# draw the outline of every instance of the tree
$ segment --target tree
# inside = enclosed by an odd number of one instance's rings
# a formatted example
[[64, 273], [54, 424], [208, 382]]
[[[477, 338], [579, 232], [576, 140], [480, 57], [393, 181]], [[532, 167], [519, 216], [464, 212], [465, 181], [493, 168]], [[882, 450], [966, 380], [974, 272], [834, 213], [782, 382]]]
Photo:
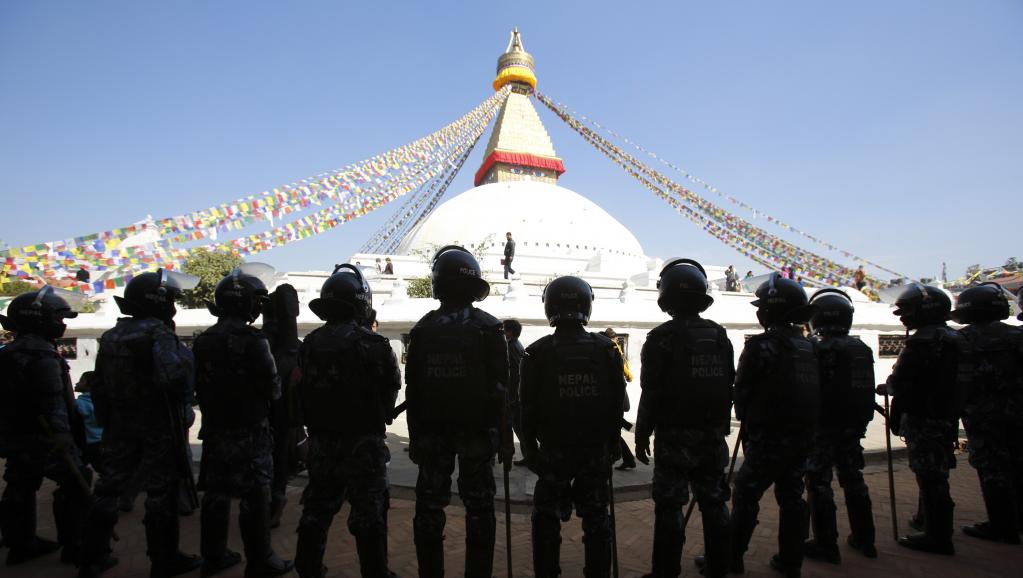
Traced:
[[185, 263], [182, 270], [186, 273], [199, 277], [200, 281], [197, 287], [193, 290], [183, 292], [181, 303], [187, 308], [204, 308], [207, 302], [213, 300], [216, 284], [243, 261], [239, 256], [232, 254], [211, 252], [205, 249], [197, 249]]
[[407, 289], [407, 293], [410, 298], [432, 298], [432, 284], [431, 277], [426, 276], [424, 277], [418, 277], [409, 279]]
[[18, 279], [8, 279], [7, 281], [0, 285], [0, 296], [15, 296], [38, 289], [39, 287]]
[[1020, 270], [1021, 266], [1019, 260], [1015, 257], [1008, 258], [1003, 266], [1004, 269], [1008, 271], [1016, 271]]

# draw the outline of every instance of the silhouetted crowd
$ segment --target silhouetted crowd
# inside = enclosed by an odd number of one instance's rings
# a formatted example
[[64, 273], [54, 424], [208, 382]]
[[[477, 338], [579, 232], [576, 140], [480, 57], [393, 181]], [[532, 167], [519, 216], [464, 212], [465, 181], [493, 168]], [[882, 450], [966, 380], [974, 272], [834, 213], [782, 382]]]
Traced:
[[[174, 333], [175, 300], [197, 280], [163, 269], [135, 276], [116, 302], [125, 316], [100, 337], [95, 371], [82, 379], [77, 410], [67, 365], [54, 348], [74, 312], [49, 286], [14, 298], [0, 322], [17, 337], [0, 350], [0, 454], [6, 461], [0, 523], [9, 566], [56, 552], [84, 578], [95, 577], [117, 564], [111, 546], [124, 497], [145, 491], [144, 529], [153, 578], [194, 571], [208, 577], [243, 562], [246, 577], [278, 576], [295, 569], [301, 577], [321, 577], [329, 527], [346, 501], [362, 577], [389, 578], [387, 539], [389, 497], [385, 427], [403, 411], [407, 413], [410, 458], [419, 468], [413, 530], [419, 577], [444, 577], [445, 526], [454, 472], [465, 518], [465, 577], [491, 578], [496, 534], [494, 462], [502, 463], [506, 494], [516, 434], [524, 465], [537, 474], [532, 516], [532, 568], [538, 578], [560, 575], [561, 525], [575, 512], [582, 520], [585, 577], [618, 576], [611, 468], [629, 449], [621, 439], [629, 370], [613, 334], [586, 331], [594, 300], [593, 288], [581, 277], [561, 276], [546, 285], [541, 300], [553, 332], [522, 348], [518, 322], [502, 322], [475, 306], [491, 291], [474, 256], [460, 246], [440, 248], [432, 262], [432, 290], [440, 305], [415, 324], [408, 341], [404, 403], [395, 407], [403, 380], [390, 342], [376, 332], [371, 289], [358, 266], [339, 264], [309, 307], [325, 323], [299, 341], [297, 293], [287, 284], [270, 293], [257, 273], [243, 265], [220, 281], [209, 309], [219, 320], [186, 348]], [[821, 289], [809, 297], [797, 281], [774, 274], [758, 288], [752, 304], [764, 331], [749, 338], [735, 364], [732, 341], [723, 326], [701, 316], [713, 302], [701, 264], [677, 258], [660, 271], [657, 305], [670, 317], [648, 333], [643, 349], [634, 458], [654, 465], [652, 492], [655, 508], [650, 577], [678, 577], [693, 504], [702, 515], [705, 553], [694, 561], [701, 574], [713, 577], [744, 572], [744, 556], [758, 521], [759, 501], [772, 484], [779, 509], [778, 548], [769, 565], [788, 578], [800, 575], [804, 557], [840, 564], [833, 472], [843, 490], [850, 528], [847, 546], [870, 559], [878, 556], [870, 493], [864, 481], [862, 439], [875, 412], [904, 440], [919, 489], [919, 510], [910, 524], [920, 532], [899, 538], [901, 546], [936, 554], [953, 555], [953, 504], [948, 483], [960, 418], [969, 436], [970, 462], [978, 472], [989, 519], [963, 528], [967, 536], [1019, 545], [1023, 496], [1023, 331], [1002, 321], [1010, 315], [1009, 299], [998, 285], [982, 284], [960, 293], [954, 311], [948, 294], [934, 287], [911, 283], [897, 299], [895, 313], [911, 333], [886, 383], [876, 386], [872, 350], [850, 334], [854, 305], [841, 289]], [[280, 558], [271, 547], [270, 532], [281, 520], [288, 477], [304, 467], [308, 473], [293, 561]], [[56, 481], [53, 505], [57, 541], [36, 536], [36, 494], [44, 477]], [[199, 555], [180, 550], [178, 511], [183, 507], [201, 512]], [[196, 481], [187, 436], [200, 408], [202, 452]], [[226, 547], [234, 498], [244, 553]], [[733, 412], [740, 424], [736, 446], [727, 446]], [[514, 253], [505, 248], [507, 276]], [[735, 470], [740, 443], [745, 459]]]

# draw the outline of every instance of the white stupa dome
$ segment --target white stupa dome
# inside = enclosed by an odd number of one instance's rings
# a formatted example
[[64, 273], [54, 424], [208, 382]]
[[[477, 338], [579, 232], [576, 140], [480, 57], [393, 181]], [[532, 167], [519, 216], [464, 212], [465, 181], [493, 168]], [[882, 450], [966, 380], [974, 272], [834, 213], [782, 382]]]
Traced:
[[483, 246], [484, 269], [499, 271], [506, 232], [511, 231], [517, 244], [514, 268], [533, 275], [560, 275], [587, 272], [611, 272], [635, 273], [647, 270], [647, 259], [638, 240], [628, 229], [598, 205], [571, 190], [556, 185], [534, 181], [504, 181], [475, 187], [445, 202], [403, 240], [397, 253], [430, 255], [443, 245], [458, 244], [471, 249]]

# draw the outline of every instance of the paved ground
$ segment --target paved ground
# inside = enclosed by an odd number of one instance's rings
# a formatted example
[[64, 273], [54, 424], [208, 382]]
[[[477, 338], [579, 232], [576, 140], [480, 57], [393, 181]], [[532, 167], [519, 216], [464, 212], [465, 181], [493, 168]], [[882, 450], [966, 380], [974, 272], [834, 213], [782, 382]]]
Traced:
[[[920, 554], [898, 547], [892, 540], [890, 508], [888, 504], [886, 471], [879, 465], [868, 466], [867, 477], [874, 499], [880, 558], [870, 561], [842, 545], [843, 563], [840, 567], [807, 561], [803, 576], [859, 576], [882, 577], [1023, 576], [1023, 547], [992, 544], [956, 534], [957, 557], [943, 557]], [[636, 578], [648, 570], [653, 514], [652, 501], [645, 499], [621, 503], [617, 509], [621, 577]], [[411, 537], [411, 522], [415, 503], [405, 499], [393, 499], [390, 517], [391, 568], [403, 577], [416, 576], [415, 554]], [[123, 563], [108, 573], [111, 578], [145, 576], [148, 569], [141, 523], [142, 513], [138, 510], [123, 516], [118, 526], [122, 539], [114, 548]], [[777, 508], [769, 491], [762, 505], [761, 519], [747, 556], [747, 576], [775, 576], [766, 563], [776, 548]], [[953, 495], [957, 503], [956, 516], [957, 526], [981, 519], [983, 509], [975, 474], [961, 455], [959, 468], [953, 471]], [[353, 541], [345, 528], [346, 507], [336, 519], [329, 541], [327, 561], [330, 576], [359, 576]], [[517, 504], [512, 514], [513, 554], [516, 576], [531, 576], [528, 505]], [[565, 578], [582, 576], [582, 539], [579, 521], [573, 518], [563, 529], [562, 567]], [[463, 518], [457, 507], [450, 510], [446, 544], [449, 575], [461, 575], [464, 533]], [[6, 578], [73, 576], [73, 569], [57, 564], [55, 556], [15, 568], [0, 567], [0, 575]], [[295, 529], [300, 512], [297, 502], [301, 487], [290, 488], [291, 501], [281, 528], [274, 532], [275, 547], [284, 556], [295, 552]], [[916, 490], [904, 460], [896, 461], [897, 508], [903, 529], [916, 501]], [[702, 551], [701, 523], [698, 515], [693, 518], [685, 551], [684, 575], [695, 576], [691, 558]], [[49, 512], [51, 484], [47, 483], [40, 494], [40, 535], [55, 537]], [[193, 553], [198, 547], [198, 518], [195, 514], [182, 520], [182, 546]], [[495, 576], [506, 576], [503, 534], [499, 533], [495, 562]], [[849, 529], [840, 505], [840, 533], [843, 540]], [[232, 529], [232, 548], [241, 549], [236, 529]], [[226, 577], [241, 576], [241, 567], [222, 575]], [[499, 532], [504, 532], [504, 515], [498, 514]]]

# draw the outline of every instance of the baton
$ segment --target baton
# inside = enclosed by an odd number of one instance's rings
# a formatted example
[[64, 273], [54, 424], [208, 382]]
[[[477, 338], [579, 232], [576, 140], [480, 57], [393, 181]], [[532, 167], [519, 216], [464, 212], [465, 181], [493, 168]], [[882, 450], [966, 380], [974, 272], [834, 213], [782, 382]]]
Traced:
[[886, 448], [890, 501], [890, 505], [892, 516], [892, 522], [893, 538], [898, 542], [899, 534], [896, 507], [893, 466], [891, 442], [891, 424], [888, 418], [889, 414], [889, 395], [885, 391], [884, 396], [885, 424], [886, 434]]
[[608, 454], [608, 465], [607, 469], [608, 473], [609, 499], [611, 531], [613, 574], [613, 578], [619, 578], [619, 563], [617, 547], [617, 540], [614, 493], [613, 478], [613, 464], [610, 459], [610, 451]]

